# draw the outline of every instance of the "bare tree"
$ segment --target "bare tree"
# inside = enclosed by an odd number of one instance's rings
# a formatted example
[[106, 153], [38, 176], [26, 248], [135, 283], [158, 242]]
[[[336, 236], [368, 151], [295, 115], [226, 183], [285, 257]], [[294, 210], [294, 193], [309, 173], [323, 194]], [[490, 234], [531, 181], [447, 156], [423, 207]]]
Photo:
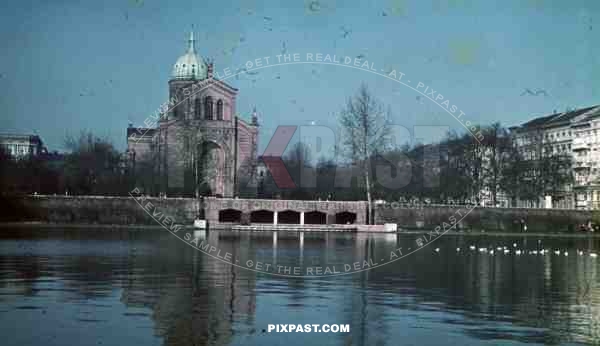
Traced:
[[88, 131], [81, 131], [80, 136], [67, 135], [64, 141], [64, 145], [70, 152], [66, 157], [63, 171], [69, 192], [77, 194], [120, 194], [126, 187], [122, 180], [123, 177], [120, 170], [121, 155], [107, 138], [101, 138]]
[[345, 109], [342, 111], [339, 121], [342, 128], [341, 145], [342, 154], [359, 166], [360, 170], [364, 176], [364, 184], [366, 191], [368, 206], [368, 224], [372, 224], [373, 216], [372, 200], [371, 195], [372, 183], [370, 175], [371, 173], [371, 154], [379, 152], [384, 152], [389, 142], [388, 138], [390, 121], [390, 113], [389, 109], [386, 111], [381, 103], [375, 99], [365, 84], [362, 84], [354, 97], [348, 99]]
[[502, 178], [502, 174], [509, 161], [515, 158], [510, 156], [511, 154], [512, 145], [509, 134], [507, 129], [501, 126], [500, 123], [495, 123], [483, 129], [484, 136], [483, 145], [486, 150], [486, 163], [483, 167], [484, 179], [484, 184], [489, 190], [491, 195], [492, 205], [496, 207], [498, 192]]
[[302, 142], [297, 142], [285, 156], [283, 160], [291, 162], [295, 164], [304, 164], [311, 161], [310, 152], [308, 147]]
[[516, 146], [511, 145], [508, 149], [507, 155], [507, 159], [501, 167], [501, 170], [499, 183], [501, 190], [505, 192], [510, 199], [510, 207], [517, 207], [517, 201], [519, 198], [523, 199], [526, 197], [528, 189], [530, 189], [532, 183], [527, 180], [530, 167], [530, 162], [525, 160]]

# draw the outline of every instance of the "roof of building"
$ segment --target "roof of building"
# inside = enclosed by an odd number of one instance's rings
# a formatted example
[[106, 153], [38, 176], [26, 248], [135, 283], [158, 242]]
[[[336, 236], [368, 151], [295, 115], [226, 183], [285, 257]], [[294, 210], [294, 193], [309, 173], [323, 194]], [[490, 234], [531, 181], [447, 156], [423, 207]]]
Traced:
[[[574, 121], [583, 121], [600, 116], [600, 105], [596, 105], [594, 106], [571, 110], [564, 112], [539, 117], [526, 122], [514, 129], [521, 129], [528, 130], [536, 128], [545, 128], [570, 124]], [[580, 119], [576, 119], [581, 116], [584, 117]]]
[[521, 127], [527, 128], [528, 127], [536, 127], [544, 124], [560, 115], [562, 113], [557, 113], [551, 115], [539, 117], [529, 121], [521, 125]]
[[33, 141], [41, 143], [41, 139], [38, 135], [32, 134], [26, 134], [6, 133], [0, 133], [0, 140], [24, 140]]
[[128, 127], [127, 130], [127, 137], [131, 137], [134, 133], [136, 137], [147, 136], [153, 136], [158, 129], [152, 128], [146, 128]]
[[254, 108], [253, 112], [250, 116], [246, 115], [236, 114], [235, 116], [245, 124], [248, 126], [258, 126], [258, 118], [256, 110], [256, 108]]

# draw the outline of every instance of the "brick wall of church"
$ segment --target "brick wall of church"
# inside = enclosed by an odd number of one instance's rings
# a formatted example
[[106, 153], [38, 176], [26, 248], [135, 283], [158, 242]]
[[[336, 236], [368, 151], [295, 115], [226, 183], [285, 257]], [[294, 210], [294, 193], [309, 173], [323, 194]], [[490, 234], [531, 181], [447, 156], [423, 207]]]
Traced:
[[237, 126], [238, 130], [238, 146], [237, 179], [236, 194], [242, 198], [251, 198], [255, 196], [257, 192], [256, 169], [257, 147], [256, 149], [257, 141], [258, 128], [250, 125], [240, 119]]
[[238, 169], [251, 162], [256, 159], [256, 154], [254, 144], [256, 140], [257, 131], [255, 127], [247, 125], [242, 119], [238, 123]]
[[183, 131], [175, 125], [168, 127], [166, 134], [166, 144], [165, 153], [167, 164], [167, 188], [169, 192], [182, 192], [185, 186], [185, 154], [182, 141], [180, 139], [184, 136], [179, 132]]
[[[211, 142], [218, 146], [222, 152], [222, 163], [217, 180], [222, 182], [223, 190], [219, 193], [227, 197], [232, 197], [235, 192], [235, 180], [236, 172], [242, 164], [252, 163], [256, 157], [256, 145], [257, 127], [236, 119], [234, 115], [237, 90], [223, 82], [202, 83], [196, 80], [174, 79], [169, 81], [169, 108], [168, 115], [159, 121], [159, 129], [155, 129], [156, 133], [156, 145], [152, 145], [151, 137], [138, 143], [128, 141], [129, 147], [142, 157], [154, 156], [156, 174], [160, 192], [165, 192], [169, 195], [193, 195], [195, 180], [191, 169], [192, 151], [186, 146], [190, 145], [188, 137], [193, 136], [193, 132], [202, 128], [207, 142]], [[212, 100], [212, 116], [208, 115], [205, 101], [209, 95]]]

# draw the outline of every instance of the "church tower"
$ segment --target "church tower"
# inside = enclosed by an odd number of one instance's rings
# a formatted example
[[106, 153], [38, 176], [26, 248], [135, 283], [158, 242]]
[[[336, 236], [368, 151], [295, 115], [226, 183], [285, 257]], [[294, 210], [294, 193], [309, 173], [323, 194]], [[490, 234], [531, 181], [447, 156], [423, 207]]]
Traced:
[[160, 192], [170, 195], [181, 195], [190, 196], [207, 193], [214, 196], [231, 197], [237, 194], [240, 168], [245, 165], [254, 165], [256, 159], [258, 123], [254, 118], [249, 123], [236, 115], [236, 99], [238, 90], [215, 77], [213, 62], [203, 58], [197, 52], [196, 41], [193, 32], [189, 36], [186, 52], [178, 58], [173, 66], [169, 83], [169, 105], [158, 123], [157, 137], [158, 147], [158, 170], [160, 177]]

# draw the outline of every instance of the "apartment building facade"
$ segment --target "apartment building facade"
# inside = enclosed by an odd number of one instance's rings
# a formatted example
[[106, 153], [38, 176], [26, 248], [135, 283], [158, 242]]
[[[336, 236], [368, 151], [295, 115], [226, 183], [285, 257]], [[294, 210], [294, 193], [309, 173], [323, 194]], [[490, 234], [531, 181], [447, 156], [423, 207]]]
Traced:
[[[575, 183], [562, 187], [558, 204], [554, 200], [550, 207], [561, 208], [588, 209], [600, 209], [600, 105], [589, 107], [562, 112], [536, 118], [521, 125], [510, 129], [513, 142], [525, 160], [537, 160], [548, 155], [559, 154], [568, 155], [572, 159], [571, 171]], [[519, 201], [519, 206], [530, 207], [525, 201]], [[548, 206], [548, 196], [541, 201]]]

